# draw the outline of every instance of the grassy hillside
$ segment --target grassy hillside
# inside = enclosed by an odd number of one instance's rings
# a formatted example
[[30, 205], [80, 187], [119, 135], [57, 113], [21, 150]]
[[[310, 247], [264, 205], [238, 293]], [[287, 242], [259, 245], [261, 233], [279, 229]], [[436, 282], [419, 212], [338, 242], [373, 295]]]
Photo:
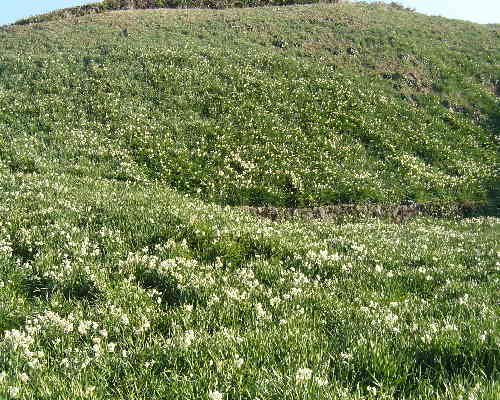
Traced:
[[230, 205], [317, 205], [341, 203], [397, 203], [409, 200], [441, 202], [494, 200], [498, 189], [499, 79], [499, 28], [427, 17], [393, 7], [361, 4], [321, 5], [221, 10], [135, 10], [87, 15], [31, 25], [3, 27], [0, 34], [0, 398], [38, 400], [89, 399], [278, 400], [325, 399], [496, 399], [500, 390], [499, 301], [500, 218], [492, 217], [453, 219], [412, 218], [399, 225], [380, 219], [332, 221], [264, 221]]
[[1, 33], [0, 42], [5, 50], [0, 56], [3, 107], [0, 120], [6, 127], [0, 158], [14, 171], [63, 171], [74, 174], [137, 181], [157, 180], [186, 193], [223, 204], [308, 206], [352, 202], [397, 203], [404, 201], [483, 201], [495, 184], [500, 111], [498, 96], [500, 42], [498, 29], [463, 22], [451, 21], [379, 6], [345, 4], [219, 11], [189, 10], [117, 12], [24, 27], [9, 27]]
[[[238, 0], [104, 0], [104, 1], [57, 10], [44, 14], [37, 15], [19, 20], [15, 23], [20, 25], [51, 21], [67, 18], [76, 17], [92, 14], [97, 14], [105, 12], [122, 10], [147, 9], [172, 8], [201, 8], [218, 9], [250, 7], [279, 6], [294, 4], [336, 3], [340, 3], [344, 0]], [[405, 9], [395, 3], [390, 6], [398, 8]]]
[[402, 225], [373, 220], [354, 224], [270, 222], [182, 196], [162, 186], [124, 183], [111, 180], [72, 177], [67, 174], [12, 174], [4, 169], [0, 176], [0, 369], [0, 397], [19, 390], [18, 399], [207, 399], [212, 392], [224, 393], [223, 399], [456, 399], [474, 396], [478, 399], [495, 400], [499, 390], [498, 264], [500, 221], [497, 217], [454, 221], [418, 219]]

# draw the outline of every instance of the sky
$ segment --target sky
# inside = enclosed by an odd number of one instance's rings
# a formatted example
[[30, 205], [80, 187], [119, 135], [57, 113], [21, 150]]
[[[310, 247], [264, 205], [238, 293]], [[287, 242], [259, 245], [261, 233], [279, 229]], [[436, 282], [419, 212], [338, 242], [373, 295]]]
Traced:
[[8, 24], [23, 18], [63, 8], [92, 3], [99, 2], [99, 0], [20, 0], [0, 0], [0, 25]]
[[[398, 2], [407, 6], [415, 9], [419, 12], [431, 15], [438, 15], [450, 18], [462, 19], [480, 23], [500, 23], [500, 0], [398, 0]], [[0, 0], [0, 25], [11, 23], [22, 18], [63, 8], [96, 2], [99, 0]]]
[[430, 15], [437, 15], [450, 18], [466, 20], [484, 24], [489, 23], [500, 23], [500, 0], [398, 0], [398, 2], [419, 12]]

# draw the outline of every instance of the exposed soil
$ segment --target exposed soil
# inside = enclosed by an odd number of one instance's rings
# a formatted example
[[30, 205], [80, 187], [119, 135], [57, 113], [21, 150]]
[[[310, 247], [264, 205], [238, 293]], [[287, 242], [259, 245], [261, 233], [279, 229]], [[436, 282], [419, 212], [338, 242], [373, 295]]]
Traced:
[[273, 220], [300, 219], [341, 219], [345, 217], [363, 218], [364, 217], [374, 217], [389, 218], [394, 222], [399, 223], [409, 218], [417, 216], [448, 217], [466, 217], [483, 214], [488, 206], [484, 203], [462, 202], [453, 204], [421, 203], [416, 203], [393, 205], [367, 205], [346, 204], [325, 206], [309, 208], [294, 208], [262, 207], [244, 206], [242, 209], [254, 215]]

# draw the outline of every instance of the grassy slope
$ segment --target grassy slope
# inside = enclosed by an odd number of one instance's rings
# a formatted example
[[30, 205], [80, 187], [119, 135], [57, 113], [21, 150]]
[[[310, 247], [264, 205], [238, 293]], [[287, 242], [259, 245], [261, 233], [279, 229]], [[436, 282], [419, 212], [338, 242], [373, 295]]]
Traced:
[[3, 107], [0, 122], [7, 126], [1, 158], [14, 170], [58, 171], [128, 180], [158, 179], [186, 193], [198, 193], [204, 198], [224, 204], [312, 205], [351, 202], [395, 203], [407, 200], [426, 201], [485, 200], [498, 175], [494, 169], [499, 121], [498, 97], [493, 93], [498, 82], [499, 42], [497, 29], [377, 7], [347, 4], [219, 11], [188, 10], [120, 12], [25, 27], [6, 28], [0, 39], [5, 52], [0, 57]]
[[[263, 222], [243, 214], [186, 198], [161, 186], [131, 184], [99, 179], [76, 179], [68, 175], [14, 175], [4, 170], [0, 176], [0, 330], [5, 331], [0, 343], [0, 372], [7, 372], [0, 385], [0, 395], [18, 387], [22, 399], [84, 398], [84, 393], [93, 390], [96, 399], [204, 399], [214, 390], [231, 398], [294, 399], [375, 399], [374, 389], [387, 399], [456, 399], [472, 395], [485, 400], [494, 400], [499, 388], [498, 301], [498, 239], [500, 220], [492, 218], [457, 221], [418, 219], [403, 225], [373, 221], [342, 225]], [[302, 367], [312, 370], [312, 378], [300, 381]], [[24, 372], [31, 380], [22, 382]]]
[[[66, 18], [78, 17], [90, 14], [97, 14], [110, 11], [140, 9], [177, 8], [198, 8], [223, 9], [241, 7], [250, 7], [281, 6], [293, 4], [337, 3], [339, 3], [343, 0], [301, 0], [297, 1], [293, 0], [105, 0], [99, 2], [56, 10], [49, 13], [32, 16], [15, 22], [15, 24], [21, 25], [58, 20]], [[403, 6], [398, 8], [405, 9]]]
[[[447, 52], [435, 50], [432, 66], [422, 67], [422, 76], [447, 85], [438, 98], [396, 80], [382, 80], [378, 69], [366, 69], [366, 62], [397, 57], [391, 45], [382, 43], [373, 53], [344, 54], [346, 47], [361, 49], [352, 35], [391, 20], [410, 21], [406, 14], [346, 5], [337, 9], [326, 6], [218, 12], [188, 11], [115, 13], [41, 25], [7, 28], [0, 35], [0, 196], [0, 397], [31, 399], [216, 399], [219, 391], [225, 399], [422, 399], [495, 398], [499, 390], [498, 262], [500, 222], [498, 218], [451, 220], [416, 219], [400, 226], [377, 220], [347, 224], [261, 221], [243, 213], [197, 199], [165, 186], [164, 180], [188, 192], [197, 191], [170, 179], [166, 170], [183, 158], [190, 162], [196, 149], [218, 148], [229, 153], [236, 142], [242, 155], [258, 151], [259, 160], [292, 164], [276, 150], [265, 153], [268, 148], [301, 150], [290, 134], [284, 142], [271, 128], [286, 123], [287, 107], [274, 108], [282, 100], [302, 118], [323, 115], [318, 111], [301, 114], [300, 96], [336, 89], [340, 121], [351, 121], [362, 114], [343, 115], [365, 104], [360, 92], [387, 97], [380, 120], [400, 111], [402, 130], [407, 108], [446, 130], [444, 115], [460, 125], [454, 132], [463, 149], [463, 166], [491, 174], [494, 152], [493, 146], [495, 98], [487, 94], [495, 70], [483, 62], [466, 73], [469, 60], [444, 71], [434, 66]], [[418, 16], [436, 29], [456, 29], [455, 41], [477, 34], [459, 48], [471, 48], [470, 66], [495, 46], [493, 29]], [[360, 172], [370, 171], [370, 160], [377, 160], [379, 147], [398, 142], [400, 155], [411, 154], [409, 142], [389, 130], [387, 137], [374, 137], [374, 149], [361, 139], [362, 130], [352, 128], [338, 140], [350, 151], [359, 147]], [[295, 134], [321, 146], [321, 120], [305, 120]], [[477, 123], [465, 115], [443, 111], [442, 100], [466, 108], [477, 101], [483, 118]], [[345, 21], [329, 38], [310, 45], [315, 30], [333, 31], [330, 19]], [[222, 106], [232, 98], [230, 119], [202, 108], [203, 103]], [[247, 143], [240, 138], [256, 111], [260, 113]], [[421, 103], [421, 108], [391, 98], [396, 92]], [[332, 63], [336, 65], [334, 86], [322, 75]], [[279, 98], [280, 85], [290, 85], [295, 91]], [[420, 176], [417, 168], [405, 183], [410, 185]], [[339, 177], [346, 163], [331, 165]], [[334, 45], [343, 51], [335, 56], [326, 47]], [[472, 90], [457, 91], [462, 83]], [[313, 66], [321, 58], [325, 68]], [[221, 189], [228, 182], [218, 177]], [[294, 159], [303, 167], [307, 159]], [[211, 183], [210, 169], [204, 179]]]

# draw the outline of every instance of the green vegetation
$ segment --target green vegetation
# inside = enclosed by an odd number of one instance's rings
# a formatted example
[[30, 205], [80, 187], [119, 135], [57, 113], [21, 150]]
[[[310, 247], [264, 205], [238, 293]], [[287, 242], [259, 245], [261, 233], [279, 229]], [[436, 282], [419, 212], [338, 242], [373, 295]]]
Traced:
[[499, 220], [496, 216], [459, 219], [412, 218], [401, 225], [370, 217], [363, 221], [269, 221], [256, 218], [230, 205], [308, 206], [349, 202], [367, 203], [495, 201], [499, 190], [497, 165], [500, 118], [499, 95], [500, 29], [420, 15], [395, 6], [359, 4], [319, 5], [222, 10], [138, 10], [87, 15], [24, 26], [7, 26], [0, 33], [0, 399], [225, 399], [496, 399], [499, 390]]
[[5, 104], [0, 119], [6, 126], [9, 144], [0, 155], [14, 171], [28, 169], [43, 173], [50, 170], [135, 181], [158, 180], [186, 193], [199, 194], [203, 199], [233, 205], [306, 206], [353, 202], [396, 203], [403, 201], [485, 201], [496, 180], [495, 166], [500, 105], [494, 89], [500, 80], [498, 30], [376, 6], [344, 4], [220, 11], [196, 10], [137, 11], [106, 14], [21, 28], [11, 27], [2, 33], [1, 78], [4, 86], [1, 101]]
[[[337, 3], [343, 2], [341, 0], [107, 0], [99, 2], [58, 10], [45, 14], [38, 15], [19, 20], [15, 23], [20, 25], [58, 20], [64, 18], [78, 17], [90, 14], [97, 14], [110, 11], [140, 9], [177, 8], [198, 8], [221, 9], [240, 7], [252, 7], [277, 6], [296, 4]], [[394, 8], [406, 9], [393, 2], [390, 6]]]
[[495, 399], [498, 392], [498, 261], [499, 219], [485, 218], [456, 221], [418, 219], [403, 225], [374, 221], [341, 225], [326, 222], [277, 224], [182, 196], [162, 186], [137, 184], [59, 174], [12, 174], [4, 169], [0, 181], [0, 330], [0, 372], [7, 373], [0, 383], [0, 394], [18, 388], [23, 399], [105, 398], [124, 399], [206, 399], [209, 392], [225, 393], [223, 398], [300, 399], [360, 398], [456, 399], [473, 395], [478, 399]]

